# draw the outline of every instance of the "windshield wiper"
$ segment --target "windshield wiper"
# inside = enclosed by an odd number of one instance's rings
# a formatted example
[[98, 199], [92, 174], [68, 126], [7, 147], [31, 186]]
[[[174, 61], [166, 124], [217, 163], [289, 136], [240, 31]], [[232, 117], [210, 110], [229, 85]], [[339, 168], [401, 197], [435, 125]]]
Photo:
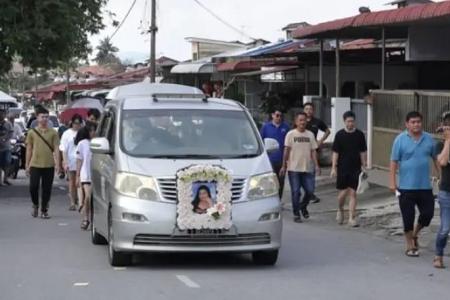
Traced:
[[231, 159], [248, 158], [253, 158], [259, 156], [259, 154], [242, 154], [242, 155], [226, 156], [223, 158]]

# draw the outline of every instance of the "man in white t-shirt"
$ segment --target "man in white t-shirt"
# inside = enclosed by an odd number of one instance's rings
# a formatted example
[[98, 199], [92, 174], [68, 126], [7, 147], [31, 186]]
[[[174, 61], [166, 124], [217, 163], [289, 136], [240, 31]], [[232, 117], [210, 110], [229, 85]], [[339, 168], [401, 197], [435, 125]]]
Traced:
[[[300, 211], [305, 219], [309, 218], [307, 206], [314, 192], [314, 183], [315, 177], [314, 173], [320, 174], [320, 169], [317, 158], [317, 151], [318, 146], [314, 134], [306, 129], [307, 117], [305, 113], [301, 112], [296, 115], [295, 122], [296, 128], [288, 132], [285, 139], [285, 146], [283, 158], [283, 166], [280, 172], [283, 176], [287, 170], [290, 185], [294, 218], [295, 223], [302, 223]], [[300, 202], [301, 196], [301, 187], [306, 192], [302, 202]]]
[[80, 115], [74, 115], [71, 122], [70, 128], [64, 132], [61, 138], [60, 146], [60, 150], [63, 156], [63, 166], [69, 180], [69, 190], [70, 206], [69, 210], [76, 210], [77, 189], [76, 182], [76, 162], [77, 158], [76, 153], [75, 138], [80, 128], [81, 128], [83, 119]]

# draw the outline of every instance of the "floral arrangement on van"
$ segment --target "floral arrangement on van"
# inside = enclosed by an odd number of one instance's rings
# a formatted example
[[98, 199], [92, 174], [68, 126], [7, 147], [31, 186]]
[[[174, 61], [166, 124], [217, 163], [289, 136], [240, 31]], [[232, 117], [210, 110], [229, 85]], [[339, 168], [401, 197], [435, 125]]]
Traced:
[[195, 229], [199, 230], [204, 229], [230, 229], [232, 225], [231, 216], [232, 180], [232, 176], [230, 172], [222, 167], [210, 165], [194, 165], [177, 171], [177, 189], [178, 193], [177, 216], [177, 225], [180, 230]]

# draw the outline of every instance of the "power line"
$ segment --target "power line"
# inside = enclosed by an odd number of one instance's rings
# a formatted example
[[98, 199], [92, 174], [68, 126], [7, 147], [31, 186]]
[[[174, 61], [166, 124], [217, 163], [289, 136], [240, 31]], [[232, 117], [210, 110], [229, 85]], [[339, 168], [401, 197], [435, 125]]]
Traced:
[[256, 39], [250, 36], [241, 30], [234, 26], [229, 23], [215, 13], [198, 0], [194, 0], [198, 5], [210, 14], [219, 21], [228, 27], [240, 34], [252, 40], [256, 40]]
[[124, 17], [114, 32], [110, 37], [110, 40], [112, 40], [112, 39], [115, 35], [120, 29], [121, 27], [124, 23], [128, 17], [130, 13], [134, 7], [137, 1], [138, 0], [134, 0], [125, 16]]

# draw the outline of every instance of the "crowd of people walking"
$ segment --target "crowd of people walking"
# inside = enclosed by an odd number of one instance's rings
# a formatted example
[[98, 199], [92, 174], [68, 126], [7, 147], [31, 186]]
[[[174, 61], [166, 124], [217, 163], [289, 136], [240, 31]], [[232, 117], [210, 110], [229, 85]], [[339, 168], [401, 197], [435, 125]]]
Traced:
[[25, 170], [29, 180], [29, 188], [32, 204], [32, 217], [46, 219], [50, 218], [49, 210], [55, 174], [61, 179], [67, 179], [69, 194], [69, 210], [80, 212], [82, 216], [81, 229], [88, 230], [90, 223], [90, 207], [91, 187], [90, 162], [91, 158], [90, 145], [90, 140], [94, 137], [100, 113], [97, 109], [89, 109], [86, 120], [79, 114], [73, 115], [67, 127], [61, 126], [58, 131], [54, 130], [53, 125], [49, 119], [49, 111], [41, 105], [37, 105], [33, 114], [28, 122], [28, 130], [25, 137], [22, 131], [14, 123], [14, 116], [9, 116], [7, 121], [5, 111], [0, 110], [0, 168], [1, 174], [0, 183], [11, 186], [6, 170], [11, 160], [10, 141], [14, 139], [25, 139], [26, 148], [25, 163]]
[[[443, 113], [441, 126], [437, 131], [441, 133], [443, 142], [436, 142], [432, 135], [423, 130], [421, 113], [415, 111], [407, 114], [405, 122], [405, 131], [398, 135], [392, 146], [390, 174], [390, 188], [398, 200], [404, 228], [405, 244], [405, 255], [417, 258], [420, 254], [419, 232], [424, 228], [429, 226], [434, 215], [436, 194], [434, 196], [431, 178], [430, 161], [433, 162], [440, 181], [437, 199], [439, 203], [441, 224], [436, 238], [434, 268], [444, 268], [443, 256], [450, 231], [450, 112]], [[283, 113], [276, 109], [271, 115], [272, 119], [261, 127], [261, 138], [272, 138], [279, 142], [280, 150], [269, 155], [274, 171], [278, 176], [280, 184], [280, 196], [282, 198], [286, 172], [290, 188], [294, 222], [299, 223], [309, 218], [308, 206], [311, 200], [318, 199], [314, 196], [315, 188], [315, 175], [320, 173], [317, 152], [331, 133], [324, 122], [314, 117], [314, 105], [306, 102], [303, 112], [296, 113], [293, 130], [283, 120]], [[357, 192], [362, 180], [367, 177], [367, 146], [364, 133], [356, 127], [356, 116], [351, 110], [343, 114], [344, 128], [336, 132], [332, 145], [332, 158], [331, 177], [336, 177], [336, 187], [338, 191], [336, 221], [341, 226], [345, 221], [344, 209], [347, 198], [349, 200], [348, 209], [348, 226], [358, 227], [357, 204]], [[323, 132], [321, 138], [317, 139], [319, 130]], [[416, 222], [416, 207], [420, 211]], [[302, 189], [305, 194], [301, 197]]]
[[[446, 112], [442, 117], [442, 123], [438, 130], [442, 136], [442, 142], [436, 142], [432, 135], [424, 131], [422, 124], [423, 118], [420, 112], [411, 112], [406, 115], [405, 124], [406, 130], [397, 136], [392, 146], [390, 170], [390, 188], [397, 197], [403, 222], [405, 241], [405, 255], [417, 258], [420, 254], [419, 235], [422, 229], [430, 225], [435, 211], [435, 198], [432, 187], [430, 165], [431, 160], [440, 178], [439, 192], [437, 197], [440, 207], [441, 224], [436, 238], [434, 268], [444, 268], [443, 256], [450, 231], [450, 112]], [[36, 106], [34, 119], [29, 122], [30, 127], [26, 135], [26, 158], [25, 165], [26, 173], [29, 178], [29, 188], [32, 204], [32, 218], [50, 219], [49, 208], [55, 173], [62, 179], [66, 178], [68, 186], [69, 210], [81, 212], [81, 229], [86, 230], [90, 227], [91, 213], [91, 159], [90, 140], [94, 137], [100, 113], [97, 109], [90, 110], [86, 119], [77, 114], [73, 115], [67, 127], [62, 126], [58, 132], [50, 126], [48, 110], [41, 106]], [[294, 222], [301, 223], [310, 217], [308, 206], [312, 201], [316, 203], [321, 200], [315, 196], [315, 186], [316, 176], [321, 174], [318, 153], [330, 134], [330, 130], [324, 122], [314, 116], [314, 104], [306, 103], [303, 111], [296, 114], [293, 129], [283, 119], [283, 111], [276, 109], [272, 112], [270, 121], [263, 125], [260, 132], [263, 139], [272, 138], [279, 142], [280, 148], [276, 151], [268, 154], [273, 168], [280, 182], [279, 195], [282, 199], [286, 174], [290, 188]], [[356, 116], [351, 110], [342, 114], [344, 128], [336, 132], [332, 145], [332, 157], [331, 176], [336, 178], [337, 199], [336, 220], [340, 226], [345, 222], [345, 205], [348, 198], [348, 226], [358, 227], [357, 204], [357, 191], [362, 179], [367, 173], [367, 146], [364, 133], [356, 127]], [[14, 116], [7, 122], [6, 111], [0, 110], [0, 183], [10, 185], [6, 171], [10, 154], [9, 142], [12, 138], [23, 139], [23, 135], [14, 124]], [[416, 208], [420, 211], [416, 223]]]

